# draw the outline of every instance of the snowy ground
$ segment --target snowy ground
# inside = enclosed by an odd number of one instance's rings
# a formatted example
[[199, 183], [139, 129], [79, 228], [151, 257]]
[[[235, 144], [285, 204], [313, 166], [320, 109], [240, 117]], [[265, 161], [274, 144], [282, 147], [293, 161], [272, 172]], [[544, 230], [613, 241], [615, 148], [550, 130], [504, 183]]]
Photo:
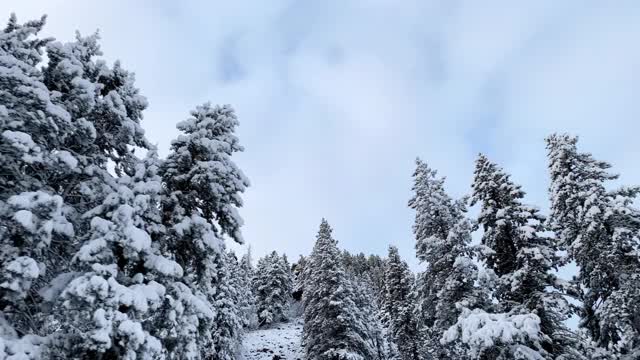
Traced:
[[270, 328], [257, 330], [247, 333], [243, 341], [243, 351], [242, 355], [244, 360], [275, 360], [279, 359], [294, 360], [303, 360], [301, 343], [302, 325], [302, 321], [297, 318], [287, 323], [277, 324]]

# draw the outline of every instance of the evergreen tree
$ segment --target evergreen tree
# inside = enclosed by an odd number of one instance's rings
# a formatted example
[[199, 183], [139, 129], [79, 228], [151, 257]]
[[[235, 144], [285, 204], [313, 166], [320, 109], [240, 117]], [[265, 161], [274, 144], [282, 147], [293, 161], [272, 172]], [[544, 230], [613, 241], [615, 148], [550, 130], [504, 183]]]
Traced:
[[332, 230], [327, 222], [323, 218], [313, 251], [307, 263], [308, 272], [303, 299], [305, 305], [304, 318], [303, 340], [307, 359], [329, 360], [377, 359], [377, 351], [373, 349], [362, 335], [367, 332], [363, 328], [362, 319], [358, 318], [358, 314], [354, 291], [344, 271], [336, 241], [331, 236]]
[[153, 243], [150, 234], [156, 230], [160, 216], [158, 207], [161, 184], [157, 171], [156, 161], [153, 152], [147, 163], [140, 162], [133, 177], [125, 175], [113, 181], [112, 194], [105, 199], [103, 203], [84, 215], [91, 218], [90, 239], [86, 241], [75, 255], [73, 280], [66, 286], [60, 296], [60, 308], [56, 313], [64, 335], [61, 340], [64, 356], [59, 352], [53, 352], [52, 356], [78, 359], [89, 358], [102, 359], [119, 358], [123, 359], [158, 358], [162, 357], [162, 346], [158, 338], [152, 335], [158, 314], [157, 310], [161, 307], [166, 291], [164, 283], [183, 276], [183, 269], [175, 262], [163, 256]]
[[258, 313], [259, 325], [267, 325], [288, 319], [289, 302], [291, 291], [291, 283], [290, 272], [288, 272], [282, 259], [274, 250], [272, 253], [259, 260], [257, 268], [254, 286], [256, 297], [256, 305]]
[[200, 210], [203, 218], [215, 222], [221, 233], [228, 235], [236, 242], [243, 243], [240, 228], [242, 221], [236, 209], [242, 206], [241, 194], [249, 184], [248, 180], [231, 159], [232, 154], [244, 150], [234, 132], [239, 123], [233, 109], [228, 105], [214, 107], [209, 102], [192, 111], [192, 117], [178, 124], [178, 128], [185, 133], [172, 142], [172, 152], [165, 163], [163, 176], [167, 187], [171, 192], [167, 201], [168, 209], [174, 213], [166, 215], [180, 216], [180, 213], [190, 214], [196, 209]]
[[384, 262], [380, 256], [376, 255], [371, 255], [367, 256], [363, 252], [353, 255], [346, 250], [342, 250], [342, 256], [343, 262], [346, 272], [368, 283], [373, 289], [374, 298], [380, 307], [382, 303], [382, 298], [384, 291]]
[[349, 276], [348, 286], [353, 288], [355, 308], [356, 314], [355, 318], [359, 323], [355, 328], [362, 331], [360, 335], [367, 343], [369, 348], [372, 350], [374, 358], [380, 360], [387, 359], [395, 349], [387, 341], [386, 329], [382, 322], [382, 311], [379, 307], [377, 302], [371, 300], [376, 297], [374, 290], [368, 281], [362, 281], [353, 276]]
[[[6, 28], [0, 34], [0, 167], [2, 171], [0, 178], [0, 343], [6, 344], [8, 355], [23, 354], [19, 346], [20, 339], [34, 338], [34, 344], [40, 342], [35, 335], [46, 335], [42, 328], [44, 320], [40, 311], [40, 300], [38, 290], [54, 275], [60, 261], [58, 255], [68, 255], [68, 251], [56, 244], [67, 243], [75, 234], [74, 229], [67, 215], [69, 208], [62, 197], [56, 192], [54, 174], [73, 172], [72, 159], [69, 167], [64, 162], [69, 152], [59, 152], [59, 140], [65, 137], [66, 126], [70, 120], [69, 114], [54, 100], [43, 82], [43, 77], [39, 67], [42, 61], [43, 48], [52, 40], [37, 36], [45, 24], [45, 18], [20, 24], [12, 13]], [[35, 353], [23, 355], [38, 357]]]
[[576, 355], [575, 339], [564, 325], [568, 311], [568, 305], [560, 293], [549, 290], [558, 284], [558, 280], [552, 271], [556, 269], [558, 262], [552, 240], [544, 235], [544, 218], [535, 208], [522, 203], [525, 194], [520, 187], [511, 181], [510, 176], [481, 154], [477, 160], [473, 188], [472, 204], [479, 203], [481, 208], [478, 223], [483, 229], [482, 244], [489, 249], [483, 258], [487, 265], [499, 278], [498, 286], [493, 293], [499, 304], [497, 311], [514, 314], [534, 314], [539, 318], [542, 335], [539, 340], [521, 344], [549, 359], [563, 356]]
[[304, 291], [305, 277], [306, 272], [307, 274], [307, 258], [300, 254], [299, 260], [293, 265], [293, 279], [294, 279], [292, 292], [292, 296], [294, 300], [298, 301], [302, 300], [302, 296]]
[[465, 306], [472, 306], [477, 300], [471, 301], [475, 293], [473, 285], [475, 269], [469, 259], [469, 251], [467, 247], [470, 229], [463, 217], [465, 211], [464, 200], [455, 201], [444, 191], [444, 178], [437, 178], [437, 171], [430, 168], [418, 158], [414, 175], [413, 196], [408, 205], [416, 212], [413, 230], [416, 240], [416, 254], [419, 260], [427, 265], [427, 269], [418, 276], [416, 287], [417, 304], [415, 313], [422, 341], [421, 356], [445, 359], [456, 358], [460, 355], [453, 352], [450, 346], [443, 346], [440, 341], [444, 331], [454, 324], [460, 311], [456, 306], [459, 301]]
[[240, 299], [241, 293], [241, 289], [235, 281], [233, 271], [232, 259], [230, 259], [228, 254], [223, 253], [220, 260], [214, 262], [217, 266], [217, 275], [214, 281], [217, 285], [216, 292], [212, 304], [215, 311], [214, 322], [216, 326], [213, 336], [213, 346], [212, 351], [207, 354], [206, 359], [223, 360], [234, 360], [239, 349], [239, 343], [241, 338], [243, 326], [243, 319], [242, 306], [245, 306], [244, 301]]
[[51, 40], [37, 37], [45, 24], [45, 17], [19, 25], [16, 17], [13, 13], [6, 28], [0, 34], [0, 77], [0, 128], [1, 132], [0, 153], [0, 164], [3, 170], [0, 185], [4, 202], [9, 196], [25, 192], [42, 190], [53, 193], [55, 184], [48, 179], [58, 171], [65, 172], [70, 170], [65, 162], [66, 158], [72, 157], [68, 151], [60, 153], [62, 140], [66, 138], [71, 119], [69, 113], [58, 103], [44, 83], [43, 75], [39, 67], [42, 62], [43, 49]]
[[385, 288], [383, 306], [384, 316], [387, 322], [391, 339], [396, 346], [401, 360], [416, 360], [420, 359], [419, 352], [419, 341], [417, 327], [413, 314], [413, 310], [415, 306], [412, 292], [414, 284], [414, 278], [407, 265], [400, 257], [396, 247], [390, 246], [385, 268]]
[[[54, 321], [49, 327], [50, 310], [61, 290], [74, 276], [69, 273], [69, 258], [95, 235], [96, 229], [91, 223], [93, 216], [87, 212], [107, 202], [107, 196], [114, 188], [128, 185], [118, 184], [106, 169], [110, 153], [117, 172], [129, 179], [135, 176], [138, 161], [129, 148], [133, 146], [149, 147], [139, 125], [140, 113], [147, 104], [133, 84], [133, 78], [117, 64], [111, 69], [102, 61], [94, 61], [100, 55], [96, 37], [82, 38], [67, 44], [54, 43], [51, 39], [41, 39], [36, 36], [44, 24], [44, 19], [19, 25], [13, 15], [6, 30], [0, 35], [0, 78], [0, 131], [2, 135], [0, 164], [4, 170], [0, 185], [0, 236], [3, 242], [0, 262], [8, 267], [1, 280], [0, 301], [0, 310], [8, 316], [2, 323], [18, 325], [17, 331], [13, 328], [2, 333], [19, 335], [32, 334], [48, 335], [60, 325]], [[42, 46], [46, 46], [48, 63], [44, 64], [41, 57]], [[84, 71], [93, 66], [94, 72]], [[93, 147], [100, 142], [102, 147]]]
[[286, 280], [285, 287], [285, 291], [288, 301], [290, 301], [292, 295], [294, 283], [292, 267], [287, 258], [286, 254], [283, 254], [280, 259], [280, 263], [282, 270], [286, 275], [285, 280]]
[[162, 176], [166, 195], [163, 200], [163, 221], [168, 227], [168, 236], [164, 238], [163, 249], [174, 255], [175, 259], [185, 270], [185, 276], [181, 279], [184, 284], [176, 284], [169, 293], [170, 303], [165, 309], [171, 321], [166, 324], [164, 342], [174, 358], [200, 358], [227, 359], [233, 352], [233, 343], [238, 331], [237, 304], [230, 304], [231, 291], [223, 237], [225, 233], [238, 242], [243, 242], [239, 228], [242, 222], [235, 209], [243, 204], [240, 196], [249, 182], [231, 159], [232, 154], [242, 150], [234, 133], [238, 121], [230, 106], [214, 107], [207, 103], [192, 112], [192, 117], [178, 124], [178, 128], [185, 133], [172, 142], [171, 151], [162, 168]]
[[609, 192], [606, 188], [607, 181], [619, 177], [609, 173], [610, 164], [594, 159], [590, 153], [582, 153], [577, 150], [577, 138], [564, 134], [555, 134], [546, 138], [551, 179], [550, 193], [551, 203], [551, 214], [548, 221], [549, 227], [557, 234], [560, 247], [568, 252], [570, 260], [575, 260], [579, 268], [578, 281], [583, 290], [582, 297], [583, 306], [581, 327], [585, 327], [598, 346], [609, 349], [616, 355], [632, 358], [640, 356], [640, 259], [637, 254], [640, 248], [640, 212], [631, 205], [640, 191], [638, 187], [624, 188]]
[[257, 326], [257, 310], [255, 302], [255, 297], [251, 288], [252, 280], [251, 269], [245, 264], [248, 260], [243, 257], [239, 263], [234, 253], [230, 252], [228, 253], [229, 261], [229, 268], [232, 288], [236, 289], [237, 297], [236, 301], [241, 323], [243, 328], [253, 328]]
[[132, 172], [137, 160], [130, 147], [151, 148], [140, 125], [142, 113], [147, 106], [147, 101], [135, 86], [135, 76], [123, 68], [118, 60], [111, 68], [103, 61], [96, 58], [102, 54], [98, 43], [99, 37], [97, 33], [87, 37], [77, 34], [75, 42], [65, 43], [54, 42], [48, 45], [47, 50], [49, 61], [43, 71], [45, 83], [55, 97], [71, 113], [74, 132], [65, 138], [64, 147], [78, 156], [80, 164], [106, 166], [107, 161], [113, 162], [115, 172], [118, 176], [128, 170]]

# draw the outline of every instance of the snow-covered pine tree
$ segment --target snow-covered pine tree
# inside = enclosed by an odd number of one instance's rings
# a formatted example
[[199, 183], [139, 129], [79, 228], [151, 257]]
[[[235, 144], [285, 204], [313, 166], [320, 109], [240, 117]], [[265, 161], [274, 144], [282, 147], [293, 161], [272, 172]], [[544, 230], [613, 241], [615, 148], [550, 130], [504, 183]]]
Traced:
[[274, 251], [272, 253], [259, 260], [253, 285], [256, 298], [256, 304], [259, 323], [260, 326], [269, 325], [278, 321], [288, 320], [288, 314], [291, 289], [291, 279], [290, 272], [285, 269], [285, 265], [282, 258]]
[[384, 291], [385, 287], [384, 278], [385, 280], [384, 271], [384, 259], [380, 256], [376, 254], [370, 254], [367, 258], [369, 277], [375, 291], [375, 297], [378, 301], [378, 305], [381, 306], [382, 302], [382, 298]]
[[172, 152], [165, 163], [164, 170], [164, 178], [168, 188], [172, 190], [167, 202], [171, 211], [190, 213], [197, 209], [202, 211], [202, 217], [216, 224], [218, 232], [228, 235], [236, 242], [243, 243], [240, 228], [243, 222], [236, 209], [242, 206], [241, 195], [249, 185], [249, 181], [231, 158], [232, 154], [244, 150], [234, 132], [239, 123], [232, 107], [228, 105], [220, 106], [213, 106], [208, 102], [192, 111], [192, 117], [178, 124], [178, 129], [185, 133], [172, 142]]
[[549, 228], [557, 234], [560, 247], [568, 251], [570, 261], [574, 259], [580, 269], [577, 280], [583, 289], [582, 298], [583, 306], [581, 327], [586, 328], [597, 345], [611, 350], [614, 355], [630, 358], [640, 358], [640, 258], [638, 254], [640, 250], [640, 213], [632, 204], [640, 191], [638, 187], [627, 187], [612, 191], [606, 190], [607, 181], [615, 179], [619, 176], [608, 173], [611, 164], [594, 159], [591, 154], [579, 152], [577, 148], [578, 138], [565, 134], [553, 134], [546, 139], [549, 160], [551, 212], [548, 222]]
[[247, 273], [250, 277], [254, 274], [255, 270], [253, 264], [253, 258], [252, 253], [251, 246], [249, 245], [245, 254], [243, 254], [239, 262], [239, 264]]
[[301, 254], [298, 260], [293, 266], [293, 279], [294, 279], [292, 292], [292, 296], [295, 301], [299, 301], [302, 300], [302, 296], [304, 291], [305, 277], [306, 272], [307, 258], [302, 255]]
[[64, 144], [69, 150], [80, 155], [80, 164], [105, 166], [108, 160], [112, 161], [117, 175], [125, 171], [131, 171], [138, 161], [130, 148], [134, 146], [142, 148], [150, 147], [140, 123], [143, 111], [147, 106], [147, 101], [135, 86], [135, 76], [123, 68], [118, 60], [111, 68], [103, 61], [96, 58], [102, 54], [98, 43], [99, 37], [97, 33], [87, 37], [77, 34], [75, 42], [65, 43], [54, 42], [48, 45], [47, 50], [49, 61], [43, 71], [45, 82], [54, 95], [56, 100], [61, 102], [72, 116], [74, 133], [69, 136]]
[[363, 281], [352, 275], [348, 275], [349, 280], [348, 285], [353, 288], [354, 298], [357, 313], [355, 318], [359, 322], [355, 329], [361, 331], [360, 336], [367, 342], [369, 347], [374, 353], [374, 359], [382, 360], [389, 359], [396, 351], [395, 347], [388, 341], [387, 329], [382, 322], [382, 311], [377, 302], [371, 300], [376, 298], [375, 289], [371, 286], [370, 281], [366, 280]]
[[255, 297], [252, 290], [252, 276], [245, 265], [241, 262], [247, 261], [242, 257], [239, 263], [235, 254], [231, 250], [228, 254], [229, 261], [228, 262], [231, 282], [230, 286], [235, 289], [238, 297], [235, 301], [237, 304], [241, 322], [243, 328], [253, 328], [257, 326], [257, 310], [255, 302]]
[[337, 243], [332, 237], [332, 231], [327, 221], [323, 219], [316, 240], [313, 251], [307, 262], [307, 271], [305, 288], [303, 299], [305, 305], [304, 318], [303, 341], [307, 359], [322, 360], [353, 360], [376, 359], [376, 352], [362, 335], [366, 331], [361, 328], [363, 319], [358, 318], [358, 312], [355, 300], [356, 296], [344, 270]]
[[214, 323], [216, 326], [213, 341], [213, 348], [211, 353], [205, 359], [222, 360], [235, 360], [239, 349], [244, 323], [242, 310], [242, 306], [248, 305], [240, 298], [242, 289], [235, 284], [234, 276], [231, 272], [234, 268], [228, 264], [232, 261], [227, 253], [222, 255], [226, 255], [219, 260], [214, 262], [217, 266], [217, 273], [214, 281], [217, 285], [216, 293], [213, 299], [213, 309], [215, 310]]
[[[168, 319], [163, 340], [173, 359], [231, 359], [240, 325], [236, 305], [229, 303], [229, 279], [223, 235], [228, 235], [237, 242], [242, 243], [240, 228], [242, 221], [237, 212], [242, 203], [240, 195], [250, 183], [230, 157], [242, 149], [234, 132], [238, 121], [231, 106], [214, 107], [207, 102], [192, 112], [192, 117], [178, 124], [178, 128], [185, 133], [172, 142], [171, 151], [162, 168], [162, 176], [166, 195], [163, 200], [163, 220], [169, 231], [163, 242], [163, 249], [172, 254], [185, 271], [185, 276], [169, 292], [170, 304], [165, 307]], [[222, 303], [228, 310], [218, 311]]]
[[[59, 324], [54, 322], [50, 327], [41, 321], [50, 316], [45, 312], [56, 299], [51, 297], [72, 278], [68, 275], [69, 259], [91, 236], [90, 216], [83, 216], [86, 212], [103, 203], [107, 194], [113, 187], [113, 180], [107, 171], [107, 160], [110, 154], [119, 154], [112, 159], [119, 174], [127, 168], [129, 178], [134, 175], [138, 161], [130, 151], [130, 146], [148, 146], [138, 123], [146, 103], [133, 85], [133, 77], [116, 65], [112, 70], [103, 62], [94, 59], [99, 53], [97, 37], [83, 38], [78, 37], [77, 41], [65, 45], [38, 38], [37, 33], [44, 24], [44, 19], [19, 25], [13, 15], [7, 28], [0, 37], [2, 58], [0, 62], [8, 71], [0, 71], [5, 77], [0, 86], [8, 88], [0, 90], [0, 118], [2, 137], [0, 156], [4, 172], [1, 181], [0, 211], [16, 211], [20, 218], [10, 215], [21, 226], [11, 226], [13, 244], [19, 244], [19, 251], [12, 253], [9, 248], [3, 249], [3, 256], [19, 256], [14, 260], [0, 262], [11, 266], [8, 273], [13, 279], [1, 281], [13, 289], [17, 282], [36, 285], [19, 305], [24, 309], [29, 306], [29, 330], [21, 326], [17, 333], [24, 334], [35, 331], [44, 336]], [[18, 272], [35, 269], [27, 258], [37, 260], [38, 273], [30, 271], [28, 281], [17, 279]], [[46, 44], [48, 63], [42, 63], [41, 48]], [[14, 308], [3, 313], [19, 316], [21, 312]], [[17, 193], [11, 194], [4, 190], [8, 185]], [[26, 232], [18, 234], [25, 225], [29, 227]], [[8, 199], [9, 207], [3, 206]]]
[[162, 307], [166, 290], [165, 284], [183, 276], [183, 270], [178, 264], [164, 256], [152, 241], [151, 235], [161, 230], [159, 208], [161, 185], [155, 153], [151, 152], [146, 161], [139, 161], [134, 176], [123, 175], [117, 179], [105, 179], [112, 187], [112, 194], [106, 197], [103, 203], [84, 215], [91, 219], [90, 237], [74, 256], [72, 279], [61, 293], [55, 314], [61, 327], [56, 346], [49, 354], [54, 358], [79, 359], [89, 358], [100, 359], [120, 358], [118, 359], [162, 358], [163, 350], [160, 340], [151, 334], [160, 320], [158, 310]]
[[416, 309], [415, 313], [422, 343], [421, 352], [423, 357], [448, 358], [456, 358], [456, 354], [451, 352], [451, 346], [443, 346], [440, 342], [443, 333], [456, 322], [459, 310], [456, 306], [456, 302], [465, 302], [464, 306], [471, 306], [469, 299], [475, 296], [473, 285], [475, 270], [468, 256], [470, 252], [467, 247], [470, 228], [465, 226], [465, 199], [455, 202], [444, 190], [444, 178], [437, 177], [437, 171], [428, 167], [423, 161], [417, 158], [413, 189], [414, 195], [409, 202], [409, 206], [416, 211], [413, 229], [416, 240], [416, 254], [419, 260], [427, 265], [426, 270], [418, 275], [416, 287]]
[[53, 102], [49, 91], [44, 84], [42, 74], [38, 67], [42, 61], [43, 48], [52, 39], [43, 39], [37, 36], [45, 24], [45, 17], [19, 25], [16, 15], [12, 14], [6, 27], [0, 34], [0, 69], [2, 69], [0, 86], [0, 127], [2, 139], [0, 143], [0, 164], [3, 170], [0, 185], [4, 201], [12, 195], [27, 191], [33, 191], [48, 187], [48, 182], [42, 171], [51, 172], [52, 153], [57, 147], [57, 137], [65, 138], [64, 130], [58, 126], [70, 122], [70, 117], [64, 108]]
[[[80, 246], [79, 254], [91, 244], [101, 243], [103, 237], [109, 239], [102, 249], [95, 249], [99, 253], [83, 258], [76, 254], [77, 267], [80, 272], [72, 284], [80, 286], [83, 279], [101, 276], [108, 282], [114, 279], [130, 287], [135, 285], [130, 278], [135, 275], [129, 267], [142, 272], [144, 276], [135, 278], [143, 284], [162, 283], [159, 291], [165, 291], [176, 276], [173, 264], [160, 253], [160, 246], [152, 240], [152, 249], [159, 263], [151, 262], [143, 266], [127, 264], [127, 260], [141, 264], [140, 258], [151, 250], [139, 248], [140, 254], [124, 254], [126, 247], [121, 243], [129, 243], [133, 235], [127, 232], [111, 237], [116, 232], [106, 228], [128, 229], [132, 226], [140, 228], [153, 238], [163, 238], [163, 229], [158, 211], [158, 201], [138, 187], [146, 180], [136, 179], [133, 186], [125, 182], [138, 176], [140, 161], [133, 153], [133, 147], [151, 148], [140, 125], [146, 101], [134, 86], [134, 76], [122, 68], [118, 62], [111, 68], [103, 61], [96, 59], [101, 53], [97, 43], [98, 35], [82, 37], [78, 35], [75, 41], [67, 44], [51, 43], [47, 48], [49, 61], [43, 69], [45, 83], [52, 92], [52, 97], [65, 106], [71, 115], [72, 130], [61, 146], [74, 155], [66, 160], [77, 164], [77, 172], [71, 176], [58, 178], [59, 189], [66, 201], [73, 207], [74, 223]], [[136, 352], [138, 345], [132, 345], [125, 349], [123, 343], [107, 349], [108, 344], [96, 345], [73, 336], [75, 318], [72, 314], [61, 318], [62, 327], [70, 331], [69, 347], [89, 347], [96, 351], [96, 356], [107, 356], [121, 351]], [[113, 189], [119, 190], [134, 186], [135, 199], [133, 204], [129, 204], [140, 213], [132, 214], [137, 218], [129, 220], [125, 219], [126, 207], [118, 208], [117, 201], [125, 205], [132, 201], [126, 191], [120, 200], [113, 200]], [[72, 303], [83, 304], [83, 294], [80, 290], [67, 288], [63, 294], [61, 312]], [[111, 266], [110, 261], [115, 261], [118, 268], [97, 273], [92, 264]], [[105, 305], [106, 317], [110, 322], [109, 316], [123, 317], [116, 313], [110, 314], [109, 306], [114, 306], [118, 301]], [[157, 159], [152, 155], [146, 160], [151, 162], [146, 168], [158, 168]], [[95, 326], [104, 328], [103, 334], [107, 333], [108, 324], [96, 320]], [[126, 315], [135, 318], [141, 310], [136, 308]], [[108, 171], [108, 167], [113, 167], [119, 179], [114, 179]], [[143, 326], [154, 321], [154, 317], [147, 317]], [[143, 205], [143, 201], [152, 201], [147, 210]], [[144, 267], [153, 269], [156, 265], [161, 267], [154, 273]], [[151, 331], [151, 327], [144, 327], [145, 332]], [[116, 212], [121, 215], [117, 218], [112, 218]], [[157, 179], [150, 182], [161, 184]], [[116, 338], [121, 335], [110, 333]], [[138, 304], [142, 304], [142, 299], [138, 299]]]
[[415, 305], [413, 296], [414, 278], [408, 266], [401, 258], [396, 247], [390, 245], [387, 259], [385, 265], [385, 288], [382, 308], [387, 325], [389, 334], [392, 342], [396, 345], [400, 360], [420, 360], [419, 352], [420, 346], [417, 326], [413, 312]]
[[368, 282], [373, 289], [374, 297], [378, 306], [382, 306], [382, 297], [384, 290], [384, 261], [379, 255], [366, 255], [362, 252], [355, 255], [352, 254], [346, 250], [342, 250], [342, 256], [343, 262], [346, 272], [360, 279]]
[[343, 250], [342, 255], [345, 272], [355, 295], [356, 311], [357, 311], [356, 318], [361, 320], [356, 329], [363, 331], [361, 337], [368, 342], [370, 347], [376, 353], [376, 358], [385, 359], [394, 355], [398, 352], [388, 340], [387, 328], [383, 325], [384, 319], [384, 314], [382, 310], [383, 302], [382, 298], [384, 291], [384, 263], [381, 257], [377, 255], [371, 255], [367, 256], [362, 252], [356, 255], [350, 254], [347, 250]]
[[66, 263], [57, 258], [70, 254], [64, 246], [74, 235], [74, 229], [67, 216], [69, 208], [55, 188], [55, 174], [72, 172], [73, 160], [66, 164], [69, 153], [59, 151], [60, 139], [64, 139], [70, 119], [68, 112], [55, 102], [45, 84], [39, 67], [42, 61], [43, 48], [52, 39], [44, 39], [38, 36], [45, 23], [45, 18], [20, 24], [13, 13], [6, 27], [0, 34], [0, 167], [2, 171], [0, 178], [0, 344], [0, 354], [38, 358], [36, 345], [42, 343], [35, 335], [45, 335], [38, 291], [55, 273], [60, 263]]
[[293, 290], [294, 282], [292, 268], [285, 253], [280, 258], [280, 263], [283, 271], [286, 275], [285, 291], [288, 301], [291, 301], [291, 298]]
[[498, 285], [493, 293], [499, 304], [496, 311], [511, 314], [533, 314], [539, 318], [541, 334], [538, 340], [531, 339], [522, 343], [530, 353], [549, 359], [579, 355], [575, 338], [563, 323], [568, 314], [568, 305], [560, 292], [550, 290], [559, 283], [552, 271], [556, 269], [558, 262], [553, 241], [544, 234], [544, 218], [536, 208], [522, 203], [525, 193], [502, 169], [488, 160], [486, 156], [480, 155], [476, 162], [476, 168], [474, 176], [472, 204], [480, 204], [478, 224], [483, 230], [482, 244], [489, 249], [483, 259], [487, 265], [499, 278]]
[[[493, 346], [490, 342], [496, 341], [489, 326], [482, 328], [487, 330], [483, 335], [490, 334], [485, 338], [488, 342], [479, 344], [469, 340], [469, 333], [479, 330], [471, 326], [482, 324], [482, 315], [491, 316], [486, 314], [485, 310], [492, 310], [493, 306], [489, 302], [489, 295], [492, 291], [495, 278], [485, 273], [480, 273], [471, 256], [472, 249], [468, 245], [471, 241], [471, 225], [468, 219], [463, 218], [456, 223], [450, 231], [445, 242], [434, 242], [431, 247], [434, 266], [443, 269], [448, 269], [448, 276], [444, 280], [437, 292], [437, 301], [435, 308], [437, 316], [433, 326], [427, 330], [427, 340], [438, 341], [441, 347], [432, 343], [431, 347], [437, 350], [430, 352], [438, 358], [447, 359], [472, 359], [479, 354], [484, 354], [482, 359], [493, 359], [492, 354], [484, 351]], [[511, 325], [510, 318], [498, 318], [507, 322], [499, 325], [506, 329]], [[508, 349], [511, 344], [507, 342], [504, 346]], [[505, 352], [511, 357], [514, 352]], [[471, 313], [469, 309], [475, 309]]]

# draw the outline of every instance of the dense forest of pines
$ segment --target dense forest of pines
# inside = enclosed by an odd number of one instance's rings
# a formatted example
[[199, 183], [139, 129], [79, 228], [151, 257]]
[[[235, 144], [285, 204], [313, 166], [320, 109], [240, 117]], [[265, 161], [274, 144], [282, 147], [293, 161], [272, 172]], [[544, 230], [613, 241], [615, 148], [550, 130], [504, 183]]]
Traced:
[[[13, 15], [0, 37], [0, 360], [53, 359], [236, 359], [244, 331], [303, 317], [303, 348], [308, 360], [548, 359], [569, 360], [640, 359], [640, 212], [632, 205], [640, 187], [610, 188], [610, 165], [577, 148], [577, 137], [557, 133], [547, 138], [550, 214], [546, 217], [526, 202], [524, 190], [499, 166], [483, 155], [477, 157], [470, 196], [455, 200], [445, 190], [445, 179], [421, 160], [417, 159], [409, 207], [415, 211], [415, 252], [424, 269], [415, 275], [392, 245], [386, 257], [341, 252], [327, 220], [321, 220], [312, 253], [290, 264], [286, 256], [275, 251], [253, 262], [250, 252], [238, 258], [224, 242], [244, 243], [238, 210], [249, 182], [231, 158], [243, 149], [234, 133], [239, 123], [232, 107], [203, 104], [177, 125], [178, 134], [166, 158], [160, 158], [139, 124], [147, 102], [135, 86], [133, 75], [117, 62], [111, 66], [101, 59], [98, 35], [77, 36], [74, 42], [63, 43], [37, 35], [45, 24], [44, 18], [20, 24]], [[573, 263], [579, 270], [572, 279], [562, 279], [558, 269]], [[567, 325], [571, 316], [581, 318], [577, 329]], [[479, 207], [479, 216], [471, 218], [467, 210], [472, 206]], [[471, 240], [475, 231], [480, 241]]]

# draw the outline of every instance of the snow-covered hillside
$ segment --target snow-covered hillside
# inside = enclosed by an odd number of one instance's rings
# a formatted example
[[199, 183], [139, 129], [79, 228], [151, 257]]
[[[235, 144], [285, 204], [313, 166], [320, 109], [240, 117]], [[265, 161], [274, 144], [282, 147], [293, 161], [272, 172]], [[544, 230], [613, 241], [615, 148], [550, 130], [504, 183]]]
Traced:
[[302, 319], [296, 319], [287, 323], [279, 323], [269, 328], [252, 331], [246, 334], [243, 341], [242, 360], [270, 360], [279, 359], [294, 360], [303, 359], [303, 350], [301, 345], [302, 323]]

